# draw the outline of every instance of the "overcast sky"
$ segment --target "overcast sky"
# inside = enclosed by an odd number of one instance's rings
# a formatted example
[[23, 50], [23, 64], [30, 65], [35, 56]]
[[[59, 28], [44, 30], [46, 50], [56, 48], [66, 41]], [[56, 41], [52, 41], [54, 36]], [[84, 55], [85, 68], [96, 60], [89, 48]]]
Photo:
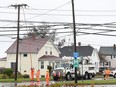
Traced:
[[[25, 9], [21, 9], [21, 13], [30, 13], [30, 15], [28, 14], [21, 14], [21, 20], [32, 21], [37, 21], [56, 22], [68, 22], [72, 23], [72, 11], [71, 13], [72, 8], [71, 4], [71, 0], [0, 0], [0, 23], [0, 27], [11, 26], [16, 26], [16, 23], [9, 22], [5, 22], [1, 21], [2, 20], [17, 20], [17, 9], [16, 9], [10, 6], [12, 5], [21, 4], [26, 4], [29, 6]], [[116, 0], [74, 0], [75, 10], [75, 22], [78, 23], [84, 23], [88, 24], [90, 23], [99, 24], [110, 23], [114, 23], [113, 27], [114, 26], [115, 28], [116, 17]], [[86, 34], [88, 35], [81, 35], [77, 36], [77, 42], [81, 42], [83, 44], [81, 45], [86, 45], [90, 44], [90, 45], [95, 47], [102, 46], [112, 46], [115, 42], [116, 44], [115, 36], [111, 36], [95, 35], [90, 35]], [[0, 58], [6, 56], [5, 52], [8, 48], [15, 40], [12, 36], [0, 36]], [[62, 34], [60, 34], [62, 38], [67, 39], [66, 42], [67, 44], [74, 40], [72, 35], [67, 36], [67, 37]], [[111, 29], [115, 30], [116, 29], [114, 28], [104, 27], [98, 26], [100, 27], [93, 26], [95, 27], [89, 26], [83, 26], [85, 27], [89, 27], [95, 29]], [[116, 35], [116, 32], [114, 31], [115, 32], [102, 33], [105, 34], [112, 35], [110, 34]], [[88, 32], [88, 30], [79, 30], [82, 32]], [[93, 33], [98, 32], [102, 32], [100, 31], [89, 31]], [[6, 35], [6, 32], [0, 32], [0, 34], [5, 33]], [[0, 28], [0, 30], [5, 30], [2, 28]], [[14, 33], [13, 31], [12, 33]], [[70, 39], [70, 41], [68, 40]]]

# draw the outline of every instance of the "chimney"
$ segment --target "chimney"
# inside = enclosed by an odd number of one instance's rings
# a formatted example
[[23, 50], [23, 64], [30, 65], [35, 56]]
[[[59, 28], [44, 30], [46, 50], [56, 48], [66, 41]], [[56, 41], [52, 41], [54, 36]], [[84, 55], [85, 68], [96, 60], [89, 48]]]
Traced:
[[81, 42], [78, 42], [78, 46], [81, 46]]

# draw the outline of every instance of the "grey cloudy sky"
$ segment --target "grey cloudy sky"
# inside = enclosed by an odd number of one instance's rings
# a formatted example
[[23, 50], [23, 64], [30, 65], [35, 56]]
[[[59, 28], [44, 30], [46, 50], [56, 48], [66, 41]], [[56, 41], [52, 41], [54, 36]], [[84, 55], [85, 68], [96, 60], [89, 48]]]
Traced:
[[[21, 20], [32, 21], [37, 21], [56, 22], [72, 22], [72, 14], [71, 10], [72, 8], [71, 4], [71, 0], [0, 0], [0, 20], [17, 20], [17, 10], [12, 7], [10, 7], [11, 3], [12, 5], [19, 4], [27, 4], [29, 7], [24, 11], [22, 8], [21, 11], [23, 13], [32, 13], [35, 15], [27, 15], [21, 14]], [[76, 23], [99, 23], [99, 24], [116, 22], [116, 0], [74, 0], [75, 8], [75, 19]], [[98, 46], [112, 46], [115, 42], [116, 44], [115, 36], [108, 36], [94, 35], [90, 35], [86, 34], [88, 35], [81, 35], [77, 36], [77, 42], [81, 42], [83, 46], [84, 45], [88, 45], [89, 44], [95, 47]], [[3, 57], [7, 55], [4, 53], [13, 42], [12, 36], [0, 36], [0, 57]], [[16, 26], [16, 23], [6, 22], [4, 22], [0, 21], [0, 27], [9, 26]], [[73, 41], [73, 37], [72, 35], [66, 36], [68, 37], [64, 36], [61, 35], [62, 39], [67, 39], [67, 43], [68, 43], [68, 39], [70, 39], [70, 41]], [[115, 30], [115, 28], [99, 27], [94, 26], [93, 29], [111, 29]], [[116, 34], [116, 32], [109, 32], [111, 33], [106, 33], [109, 34]], [[85, 31], [88, 32], [88, 30], [80, 30], [81, 32]], [[4, 33], [6, 32], [0, 32], [0, 34]], [[40, 14], [45, 14], [43, 15], [38, 15]], [[40, 10], [40, 9], [44, 9], [45, 10]], [[56, 15], [51, 15], [51, 14], [55, 14]], [[0, 30], [3, 30], [1, 27]], [[89, 31], [92, 32], [96, 32], [94, 31]], [[87, 26], [90, 27], [92, 26]], [[48, 15], [45, 15], [46, 14]]]

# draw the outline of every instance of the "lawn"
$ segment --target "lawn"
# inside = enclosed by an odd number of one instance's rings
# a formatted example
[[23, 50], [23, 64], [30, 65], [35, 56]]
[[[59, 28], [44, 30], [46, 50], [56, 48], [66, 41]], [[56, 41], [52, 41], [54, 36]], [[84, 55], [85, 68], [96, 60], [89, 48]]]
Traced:
[[[84, 86], [84, 84], [88, 85], [93, 84], [97, 85], [98, 83], [99, 85], [106, 84], [116, 84], [116, 79], [111, 79], [107, 80], [78, 80], [78, 82], [77, 83], [81, 85], [83, 84]], [[59, 81], [56, 83], [61, 84], [75, 84], [75, 83], [74, 79], [73, 81]], [[21, 78], [16, 80], [18, 81], [16, 82], [29, 82], [31, 80], [28, 78]], [[13, 79], [0, 79], [0, 82], [15, 82], [15, 80]], [[43, 78], [41, 78], [41, 81], [45, 81], [45, 79]], [[36, 82], [36, 79], [35, 80]]]

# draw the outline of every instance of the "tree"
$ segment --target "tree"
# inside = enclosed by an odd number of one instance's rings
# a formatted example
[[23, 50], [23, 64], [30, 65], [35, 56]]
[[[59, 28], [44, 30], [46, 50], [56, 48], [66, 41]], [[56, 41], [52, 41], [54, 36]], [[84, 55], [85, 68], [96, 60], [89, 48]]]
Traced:
[[24, 38], [37, 37], [46, 38], [47, 37], [51, 38], [51, 40], [55, 41], [56, 31], [57, 30], [51, 30], [51, 26], [46, 24], [44, 21], [42, 25], [37, 27], [33, 27], [32, 30], [27, 33], [27, 37], [26, 35]]
[[63, 45], [64, 47], [65, 39], [62, 39], [62, 40], [58, 42], [58, 48], [61, 48]]
[[[48, 37], [54, 42], [56, 39], [56, 34], [57, 36], [56, 29], [51, 29], [51, 25], [49, 25], [45, 22], [44, 21], [42, 25], [37, 27], [33, 27], [27, 34], [28, 35], [23, 37], [26, 38], [37, 37], [44, 38]], [[66, 39], [61, 39], [63, 40], [58, 41], [58, 43], [56, 44], [59, 48], [63, 46], [64, 46], [65, 40]]]
[[107, 61], [106, 56], [100, 53], [99, 52], [99, 57], [101, 62], [104, 61], [102, 62], [107, 62], [108, 60]]

